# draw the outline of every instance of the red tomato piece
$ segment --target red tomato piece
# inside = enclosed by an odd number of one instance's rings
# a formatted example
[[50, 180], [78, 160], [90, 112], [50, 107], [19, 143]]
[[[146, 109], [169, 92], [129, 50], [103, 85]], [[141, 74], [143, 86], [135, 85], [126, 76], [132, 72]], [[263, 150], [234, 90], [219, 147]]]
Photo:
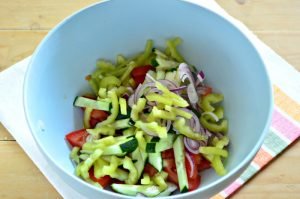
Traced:
[[96, 110], [94, 109], [91, 113], [90, 124], [92, 129], [93, 128], [95, 127], [97, 123], [104, 121], [109, 115], [107, 112], [100, 110]]
[[81, 130], [74, 131], [66, 135], [66, 138], [68, 142], [69, 142], [72, 147], [78, 146], [76, 147], [82, 147], [82, 146], [86, 141], [87, 136], [89, 135], [85, 129], [79, 129]]
[[137, 87], [138, 85], [143, 83], [145, 79], [145, 76], [138, 76], [133, 78], [136, 84], [135, 86]]
[[200, 164], [198, 166], [198, 171], [201, 171], [211, 168], [211, 163], [207, 160], [204, 158], [202, 158]]
[[197, 177], [193, 179], [188, 179], [189, 191], [192, 191], [198, 188], [201, 182], [201, 176], [199, 175], [197, 175]]
[[146, 65], [144, 66], [140, 66], [135, 68], [131, 71], [131, 75], [134, 80], [135, 80], [136, 84], [139, 84], [144, 82], [146, 74], [148, 71], [153, 69], [154, 68], [150, 65]]
[[97, 179], [94, 175], [94, 171], [93, 166], [89, 171], [89, 175], [90, 179], [94, 181], [94, 182], [98, 182], [102, 187], [107, 187], [107, 186], [112, 184], [112, 180], [110, 176], [107, 175], [99, 178]]
[[81, 97], [83, 97], [91, 99], [96, 100], [97, 98], [94, 94], [88, 93], [85, 94]]
[[178, 179], [176, 167], [175, 160], [170, 158], [169, 159], [165, 159], [163, 160], [164, 162], [164, 168], [163, 170], [168, 173], [168, 181], [172, 182], [178, 185]]
[[164, 159], [168, 159], [169, 158], [174, 159], [174, 152], [172, 148], [164, 151], [162, 151], [162, 158]]
[[193, 159], [194, 160], [196, 165], [199, 166], [201, 162], [202, 158], [203, 157], [199, 154], [191, 154]]
[[204, 87], [206, 88], [204, 93], [203, 96], [205, 96], [211, 93], [212, 93], [212, 88], [208, 86]]
[[[186, 153], [185, 156], [185, 163], [187, 174], [188, 180], [197, 178], [198, 174], [199, 176], [198, 172], [197, 165], [194, 158], [193, 157], [193, 156], [188, 153]], [[190, 162], [189, 160], [190, 158]]]
[[144, 172], [147, 173], [151, 178], [153, 176], [158, 172], [151, 164], [147, 163], [144, 168]]

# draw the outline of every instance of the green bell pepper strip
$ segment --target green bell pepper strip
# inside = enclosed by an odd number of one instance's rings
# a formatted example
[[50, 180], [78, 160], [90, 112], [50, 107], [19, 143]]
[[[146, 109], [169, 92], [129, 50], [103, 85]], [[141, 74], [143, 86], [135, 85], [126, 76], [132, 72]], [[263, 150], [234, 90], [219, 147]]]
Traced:
[[102, 79], [100, 83], [100, 88], [109, 88], [111, 86], [115, 86], [117, 87], [121, 85], [121, 82], [117, 77], [113, 76], [107, 76], [103, 78]]
[[90, 156], [89, 158], [85, 160], [80, 168], [81, 177], [84, 179], [88, 179], [89, 177], [89, 172], [88, 172], [91, 167], [98, 158], [102, 155], [103, 151], [100, 149], [96, 149]]
[[192, 118], [192, 114], [178, 108], [173, 107], [166, 105], [165, 106], [165, 110], [169, 111], [175, 114], [175, 115], [183, 117], [187, 119], [191, 119]]
[[123, 98], [119, 98], [120, 107], [120, 111], [122, 115], [127, 115], [127, 103], [125, 99]]
[[134, 135], [135, 131], [136, 128], [134, 127], [130, 127], [130, 128], [123, 130], [123, 135], [127, 136]]
[[123, 94], [127, 92], [127, 88], [123, 86], [119, 86], [116, 90], [117, 96], [119, 96], [119, 97], [123, 95]]
[[161, 190], [161, 191], [165, 190], [168, 186], [165, 180], [164, 175], [161, 175], [161, 173], [159, 173], [155, 174], [152, 178], [153, 182], [158, 185]]
[[219, 119], [223, 119], [224, 115], [224, 108], [222, 106], [218, 106], [217, 108], [216, 106], [214, 113]]
[[108, 146], [115, 144], [117, 142], [115, 138], [116, 137], [110, 136], [106, 136], [108, 137], [105, 137], [101, 139], [92, 141], [93, 142], [87, 142], [82, 146], [82, 150], [93, 152], [94, 151], [97, 149], [103, 149]]
[[123, 160], [115, 156], [111, 156], [109, 163], [109, 165], [106, 165], [102, 167], [103, 171], [102, 171], [105, 175], [109, 175], [110, 177], [115, 178], [119, 180], [124, 181], [128, 178], [128, 172], [125, 171], [118, 168], [118, 166], [122, 165], [123, 161]]
[[171, 57], [175, 59], [176, 61], [180, 62], [184, 62], [184, 58], [182, 56], [178, 51], [176, 48], [182, 41], [181, 38], [177, 37], [176, 38], [169, 40], [167, 40], [166, 44], [170, 52]]
[[97, 159], [94, 164], [94, 174], [96, 178], [98, 178], [102, 177], [106, 175], [103, 171], [103, 167], [106, 166], [110, 165], [109, 164], [109, 163], [100, 157], [100, 158]]
[[101, 98], [107, 98], [107, 88], [100, 88], [98, 92], [98, 96]]
[[118, 56], [117, 54], [116, 61], [117, 65], [121, 65], [126, 63], [126, 59], [123, 55], [119, 54]]
[[131, 115], [131, 119], [134, 121], [137, 121], [139, 118], [139, 113], [142, 112], [142, 111], [144, 108], [146, 104], [146, 99], [144, 98], [139, 98], [136, 105], [135, 103], [132, 107]]
[[163, 119], [170, 120], [174, 120], [176, 119], [176, 115], [172, 112], [165, 111], [163, 110], [159, 110], [155, 105], [152, 110], [152, 113], [154, 118]]
[[210, 155], [210, 154], [212, 155], [216, 155], [224, 157], [228, 157], [228, 152], [226, 150], [215, 147], [211, 147], [210, 146], [206, 147], [200, 147], [199, 151], [200, 153]]
[[228, 127], [228, 122], [227, 120], [223, 120], [219, 123], [211, 122], [210, 119], [211, 118], [205, 117], [207, 115], [201, 115], [200, 120], [200, 122], [204, 127], [213, 132], [221, 132], [225, 133], [227, 131]]
[[[168, 90], [168, 88], [167, 88], [162, 84], [160, 82], [156, 81], [155, 84], [158, 89], [163, 92], [163, 96], [168, 98], [168, 99], [173, 102], [172, 103], [173, 105], [181, 107], [185, 107], [189, 106], [189, 103], [184, 99], [180, 96]], [[167, 104], [165, 105], [169, 105], [171, 104]]]
[[81, 162], [76, 166], [75, 171], [76, 176], [80, 177], [81, 175], [81, 171], [80, 170], [84, 162]]
[[185, 136], [194, 140], [198, 140], [199, 141], [208, 139], [202, 135], [201, 135], [198, 133], [193, 132], [191, 128], [184, 123], [186, 123], [184, 118], [179, 118], [174, 122], [173, 123], [173, 127], [181, 134], [185, 135]]
[[145, 49], [143, 53], [139, 56], [136, 58], [136, 62], [137, 66], [143, 65], [144, 63], [151, 54], [152, 52], [153, 44], [153, 40], [147, 40], [145, 47]]
[[150, 177], [146, 172], [145, 174], [144, 172], [143, 177], [141, 180], [141, 184], [144, 185], [153, 185], [153, 182]]
[[87, 132], [92, 135], [94, 136], [105, 135], [113, 136], [115, 133], [115, 127], [114, 129], [113, 125], [103, 125], [105, 126], [101, 126], [93, 129], [87, 129]]
[[96, 69], [91, 75], [92, 79], [102, 79], [103, 77], [103, 71], [100, 69]]
[[160, 80], [165, 79], [165, 71], [163, 70], [156, 70], [156, 80]]
[[84, 112], [84, 116], [83, 120], [84, 128], [90, 128], [90, 122], [91, 114], [93, 110], [92, 108], [86, 107], [85, 106]]
[[89, 158], [89, 154], [80, 154], [79, 157], [81, 160], [85, 160]]
[[132, 61], [128, 63], [126, 70], [123, 74], [120, 79], [123, 84], [127, 78], [128, 79], [129, 79], [131, 71], [135, 68], [137, 64], [134, 62]]
[[132, 161], [130, 157], [125, 156], [124, 160], [123, 161], [123, 166], [124, 168], [129, 170], [128, 180], [127, 178], [125, 181], [125, 183], [128, 184], [133, 185], [137, 183], [138, 179], [138, 172]]
[[221, 160], [220, 156], [214, 156], [213, 161], [212, 159], [211, 165], [215, 170], [217, 174], [222, 176], [226, 174], [227, 172], [223, 165], [223, 164]]
[[119, 106], [118, 97], [116, 93], [117, 92], [113, 90], [108, 92], [109, 97], [111, 98], [112, 104], [111, 114], [107, 117], [107, 119], [101, 122], [96, 125], [97, 128], [101, 126], [113, 123], [118, 115], [119, 111]]
[[145, 96], [148, 101], [155, 101], [159, 103], [161, 103], [167, 105], [172, 105], [172, 101], [170, 99], [159, 94], [154, 93], [150, 93], [152, 94], [147, 94], [149, 95]]
[[78, 153], [80, 149], [79, 147], [73, 147], [71, 152], [70, 155], [71, 161], [72, 159], [75, 163], [79, 164], [79, 162], [80, 162]]
[[168, 60], [161, 57], [162, 56], [158, 56], [156, 57], [156, 61], [158, 64], [157, 68], [156, 66], [158, 72], [159, 71], [163, 71], [173, 69], [178, 67], [179, 65], [179, 63], [172, 60]]
[[167, 132], [166, 127], [160, 126], [159, 126], [157, 122], [150, 122], [148, 123], [140, 121], [136, 121], [135, 126], [140, 129], [146, 132], [152, 132], [156, 134], [161, 138], [166, 138], [167, 136]]
[[224, 98], [222, 94], [210, 93], [212, 94], [209, 94], [203, 97], [201, 101], [200, 102], [199, 106], [205, 111], [209, 112], [213, 112], [215, 109], [215, 107], [213, 107], [213, 104], [219, 103], [219, 102], [223, 101]]
[[97, 67], [103, 72], [107, 72], [115, 69], [116, 68], [111, 62], [104, 60], [98, 60], [96, 64]]
[[143, 132], [141, 131], [137, 131], [135, 136], [138, 141], [138, 143], [139, 149], [145, 152], [146, 148], [146, 145], [147, 143], [143, 135]]

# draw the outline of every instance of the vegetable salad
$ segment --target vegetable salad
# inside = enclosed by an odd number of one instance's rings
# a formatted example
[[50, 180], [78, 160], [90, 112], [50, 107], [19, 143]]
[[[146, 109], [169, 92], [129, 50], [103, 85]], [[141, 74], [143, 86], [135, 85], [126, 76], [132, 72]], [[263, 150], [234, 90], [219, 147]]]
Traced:
[[205, 76], [203, 71], [197, 71], [195, 67], [187, 62], [176, 47], [181, 43], [181, 39], [177, 37], [166, 41], [166, 50], [154, 48], [152, 39], [147, 41], [144, 52], [132, 58], [128, 59], [121, 55], [117, 55], [115, 63], [104, 60], [99, 60], [95, 71], [86, 78], [92, 89], [93, 93], [77, 96], [74, 101], [74, 106], [81, 108], [83, 112], [83, 129], [72, 132], [66, 135], [66, 139], [72, 148], [70, 156], [76, 167], [75, 171], [76, 175], [85, 181], [100, 188], [110, 187], [115, 191], [122, 194], [133, 196], [143, 195], [148, 197], [165, 196], [172, 194], [177, 188], [181, 193], [197, 189], [201, 182], [201, 171], [211, 168], [215, 170], [218, 175], [225, 175], [226, 171], [223, 165], [223, 160], [228, 157], [227, 147], [229, 140], [227, 135], [228, 123], [224, 116], [224, 109], [220, 104], [223, 100], [223, 94], [214, 93], [212, 88], [204, 83]]

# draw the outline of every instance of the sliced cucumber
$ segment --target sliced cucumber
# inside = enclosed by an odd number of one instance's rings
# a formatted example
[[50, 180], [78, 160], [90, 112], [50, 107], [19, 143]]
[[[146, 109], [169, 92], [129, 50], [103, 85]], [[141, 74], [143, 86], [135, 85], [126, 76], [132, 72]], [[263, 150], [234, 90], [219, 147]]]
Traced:
[[160, 138], [159, 140], [155, 139], [154, 141], [156, 142], [152, 142], [153, 138], [152, 139], [148, 144], [147, 142], [146, 148], [146, 152], [149, 153], [154, 153], [159, 152], [172, 148], [173, 146], [174, 138], [175, 140], [176, 136], [175, 134], [169, 134], [168, 133], [167, 138]]
[[122, 194], [131, 196], [135, 196], [139, 193], [140, 193], [148, 197], [154, 197], [161, 193], [161, 191], [159, 187], [154, 185], [137, 185], [119, 184], [113, 184], [111, 185], [113, 190]]
[[109, 146], [104, 149], [103, 154], [104, 155], [113, 155], [122, 156], [128, 153], [130, 153], [134, 151], [138, 146], [138, 143], [136, 138], [131, 136], [124, 140], [122, 140], [120, 141], [115, 144]]
[[174, 143], [174, 151], [176, 167], [178, 177], [180, 192], [187, 192], [189, 187], [188, 186], [188, 182], [186, 169], [185, 164], [185, 150], [184, 146], [183, 137], [182, 135], [179, 135], [176, 139]]
[[167, 183], [168, 186], [167, 189], [162, 192], [158, 195], [156, 196], [159, 197], [168, 196], [177, 189], [177, 186], [175, 184], [171, 183]]
[[155, 153], [149, 153], [149, 155], [148, 162], [155, 168], [160, 172], [161, 171], [162, 171], [163, 164], [162, 159], [161, 153], [159, 152]]
[[77, 96], [74, 101], [74, 106], [81, 107], [86, 107], [99, 110], [109, 111], [110, 103], [106, 101], [95, 100], [83, 97]]
[[142, 151], [137, 147], [132, 153], [132, 159], [137, 161], [135, 162], [134, 163], [134, 164], [138, 172], [138, 178], [140, 178], [145, 166], [147, 157], [148, 157], [148, 154]]

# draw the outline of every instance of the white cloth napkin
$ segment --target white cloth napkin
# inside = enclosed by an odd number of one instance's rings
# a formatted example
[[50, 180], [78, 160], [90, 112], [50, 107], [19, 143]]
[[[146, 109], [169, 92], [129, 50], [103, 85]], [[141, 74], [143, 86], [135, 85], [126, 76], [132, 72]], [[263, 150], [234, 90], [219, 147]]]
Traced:
[[[48, 165], [46, 160], [38, 148], [31, 134], [25, 118], [23, 103], [23, 85], [25, 73], [30, 60], [30, 56], [7, 69], [0, 74], [0, 97], [1, 101], [0, 108], [0, 121], [14, 137], [19, 144], [40, 170], [59, 193], [65, 198], [70, 199], [68, 198], [84, 199], [85, 197], [81, 195], [75, 190], [68, 186]], [[300, 76], [298, 72], [284, 60], [268, 47], [259, 40], [242, 24], [230, 16], [213, 0], [185, 0], [187, 1], [199, 4], [209, 9], [222, 15], [240, 28], [245, 34], [249, 36], [259, 50], [268, 68], [268, 71], [272, 81], [294, 99], [300, 103]], [[18, 121], [14, 120], [16, 115], [18, 115]]]

